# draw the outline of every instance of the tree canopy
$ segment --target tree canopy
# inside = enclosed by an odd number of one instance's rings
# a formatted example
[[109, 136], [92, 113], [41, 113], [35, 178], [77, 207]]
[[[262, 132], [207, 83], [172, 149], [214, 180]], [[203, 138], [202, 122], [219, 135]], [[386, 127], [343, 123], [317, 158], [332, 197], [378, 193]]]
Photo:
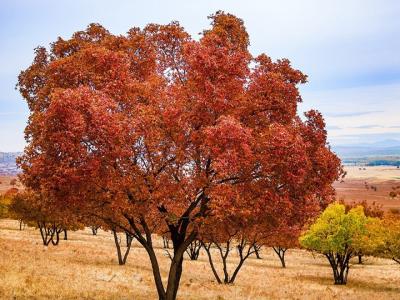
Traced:
[[[77, 32], [69, 39], [60, 38], [48, 49], [38, 46], [33, 64], [20, 74], [18, 87], [31, 112], [25, 133], [28, 144], [18, 164], [24, 170], [21, 179], [26, 187], [42, 195], [41, 201], [48, 201], [48, 208], [94, 217], [134, 236], [149, 254], [159, 299], [175, 299], [182, 271], [183, 254], [190, 243], [196, 239], [205, 220], [211, 217], [223, 220], [227, 213], [246, 219], [271, 214], [270, 208], [295, 211], [300, 219], [312, 216], [332, 201], [334, 192], [331, 184], [342, 175], [340, 161], [327, 145], [324, 119], [319, 112], [312, 110], [306, 113], [304, 120], [297, 114], [297, 106], [301, 99], [297, 86], [306, 82], [306, 76], [292, 67], [287, 59], [272, 61], [265, 53], [254, 57], [248, 50], [249, 38], [242, 20], [230, 14], [219, 12], [210, 16], [211, 28], [204, 31], [200, 40], [194, 40], [176, 21], [166, 25], [150, 24], [142, 29], [134, 27], [124, 35], [114, 35], [98, 24], [90, 24], [86, 30]], [[174, 249], [166, 288], [162, 280], [151, 236], [162, 231], [169, 230]]]
[[302, 246], [308, 249], [322, 253], [327, 257], [333, 270], [335, 284], [346, 284], [349, 267], [349, 262], [351, 258], [359, 253], [363, 252], [365, 246], [364, 241], [368, 236], [368, 232], [367, 225], [378, 219], [365, 216], [362, 206], [355, 207], [346, 212], [346, 207], [338, 203], [333, 203], [326, 208], [321, 215], [300, 238], [300, 242]]

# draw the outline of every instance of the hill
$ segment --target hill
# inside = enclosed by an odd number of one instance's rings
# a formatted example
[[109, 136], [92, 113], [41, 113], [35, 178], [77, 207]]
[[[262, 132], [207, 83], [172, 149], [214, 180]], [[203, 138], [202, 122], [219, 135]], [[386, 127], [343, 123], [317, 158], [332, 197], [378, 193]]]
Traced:
[[23, 153], [19, 152], [0, 152], [0, 175], [16, 175], [19, 171], [18, 167], [16, 165], [16, 158]]
[[379, 142], [371, 143], [354, 144], [342, 145], [333, 145], [332, 150], [342, 159], [343, 163], [347, 164], [366, 165], [372, 166], [377, 165], [391, 165], [400, 166], [400, 141], [391, 139], [392, 140], [383, 140]]

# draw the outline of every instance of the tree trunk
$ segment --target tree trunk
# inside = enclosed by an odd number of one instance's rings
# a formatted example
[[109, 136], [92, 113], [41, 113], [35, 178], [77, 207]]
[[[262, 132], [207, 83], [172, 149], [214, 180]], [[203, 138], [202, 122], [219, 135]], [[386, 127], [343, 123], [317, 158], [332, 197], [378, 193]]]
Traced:
[[19, 220], [19, 228], [20, 232], [22, 229], [23, 221], [21, 220]]
[[259, 253], [259, 251], [261, 247], [257, 245], [254, 245], [254, 252], [256, 256], [257, 259], [262, 259], [262, 258]]
[[347, 279], [349, 270], [349, 261], [351, 257], [351, 253], [346, 253], [343, 255], [336, 253], [327, 253], [329, 254], [325, 254], [325, 255], [328, 259], [332, 268], [334, 280], [335, 285], [344, 285], [347, 283]]
[[54, 235], [56, 232], [55, 225], [49, 226], [51, 225], [46, 224], [46, 222], [38, 221], [37, 224], [42, 238], [43, 244], [44, 246], [48, 246], [50, 243], [51, 242], [55, 245], [53, 241]]
[[286, 268], [285, 257], [285, 253], [287, 250], [287, 248], [279, 247], [280, 246], [276, 247], [273, 247], [273, 249], [278, 256], [280, 260], [282, 268]]
[[62, 230], [64, 231], [64, 240], [67, 240], [68, 238], [67, 233], [67, 229]]
[[92, 226], [91, 227], [92, 233], [93, 235], [97, 235], [98, 227]]
[[219, 284], [222, 284], [222, 282], [215, 268], [210, 251], [210, 250], [212, 243], [209, 243], [209, 245], [207, 245], [203, 243], [203, 247], [205, 250], [209, 259], [210, 266], [214, 275], [216, 279]]
[[[233, 284], [236, 278], [244, 263], [249, 256], [254, 253], [254, 244], [248, 244], [243, 238], [237, 247], [239, 255], [239, 263], [235, 268], [231, 276], [228, 271], [227, 259], [231, 249], [231, 240], [224, 243], [213, 242], [219, 250], [219, 254], [221, 259], [223, 270], [223, 281], [221, 278], [215, 268], [210, 249], [212, 242], [208, 246], [203, 243], [203, 247], [208, 255], [210, 266], [214, 275], [216, 279], [219, 284]], [[248, 248], [245, 254], [245, 248]], [[226, 244], [223, 247], [222, 244]]]
[[359, 254], [358, 257], [358, 264], [362, 264], [363, 263], [362, 259], [363, 255]]
[[128, 237], [128, 233], [126, 233], [126, 239], [127, 243], [126, 248], [124, 255], [122, 255], [121, 244], [121, 242], [116, 231], [114, 230], [112, 230], [112, 232], [114, 237], [114, 241], [116, 246], [117, 252], [118, 261], [119, 265], [125, 265], [128, 257], [133, 239], [129, 234], [129, 239]]
[[191, 260], [197, 260], [199, 256], [202, 245], [200, 241], [198, 240], [194, 240], [189, 246], [186, 250], [186, 251], [188, 255]]
[[[149, 256], [152, 267], [153, 275], [157, 290], [158, 295], [160, 300], [175, 300], [178, 292], [182, 272], [183, 256], [186, 250], [189, 246], [197, 237], [197, 230], [193, 230], [189, 231], [188, 228], [192, 221], [191, 214], [199, 204], [200, 206], [200, 212], [196, 212], [196, 216], [203, 216], [207, 210], [207, 204], [209, 200], [204, 194], [203, 189], [197, 194], [195, 199], [181, 216], [176, 223], [171, 223], [167, 217], [165, 221], [171, 235], [171, 239], [173, 244], [173, 257], [171, 257], [171, 261], [166, 290], [164, 287], [157, 258], [155, 254], [152, 239], [152, 227], [149, 227], [143, 215], [135, 219], [125, 213], [124, 215], [133, 231], [126, 231], [133, 235], [146, 250]], [[168, 216], [168, 211], [162, 204], [157, 208], [161, 214]], [[128, 199], [133, 197], [128, 193]]]
[[163, 236], [163, 246], [165, 249], [169, 249], [169, 238], [165, 236]]
[[[53, 229], [54, 227], [53, 231], [55, 231], [55, 235], [53, 234], [52, 238], [51, 239], [51, 243], [55, 246], [59, 244], [59, 235], [62, 230], [63, 229], [57, 229], [57, 228], [54, 224], [54, 226]], [[55, 236], [55, 240], [54, 241], [54, 236]]]
[[166, 294], [166, 300], [175, 300], [179, 287], [182, 271], [183, 257], [183, 253], [181, 254], [174, 253], [174, 256], [171, 262], [171, 264], [168, 279]]

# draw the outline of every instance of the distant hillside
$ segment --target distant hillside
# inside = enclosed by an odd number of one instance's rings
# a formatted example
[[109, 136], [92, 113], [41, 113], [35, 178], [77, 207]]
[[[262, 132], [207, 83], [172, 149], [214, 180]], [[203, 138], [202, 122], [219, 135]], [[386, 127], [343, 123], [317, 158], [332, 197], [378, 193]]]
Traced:
[[[393, 165], [400, 166], [400, 141], [392, 139], [393, 140], [385, 140], [373, 143], [358, 144], [340, 145], [332, 146], [332, 150], [342, 159], [343, 163], [348, 164], [377, 165]], [[16, 175], [19, 171], [16, 165], [15, 161], [18, 156], [22, 154], [22, 152], [0, 152], [0, 175]]]
[[386, 140], [374, 143], [366, 144], [341, 145], [332, 146], [333, 151], [339, 155], [342, 159], [347, 158], [356, 157], [375, 156], [400, 155], [400, 141], [396, 140]]
[[384, 140], [379, 142], [366, 144], [342, 145], [332, 146], [332, 150], [341, 158], [344, 163], [359, 163], [369, 165], [400, 165], [400, 141], [396, 140]]
[[0, 163], [15, 163], [16, 158], [23, 153], [21, 152], [0, 152]]
[[19, 170], [16, 165], [16, 158], [23, 153], [19, 152], [0, 152], [0, 175], [13, 175], [18, 174]]

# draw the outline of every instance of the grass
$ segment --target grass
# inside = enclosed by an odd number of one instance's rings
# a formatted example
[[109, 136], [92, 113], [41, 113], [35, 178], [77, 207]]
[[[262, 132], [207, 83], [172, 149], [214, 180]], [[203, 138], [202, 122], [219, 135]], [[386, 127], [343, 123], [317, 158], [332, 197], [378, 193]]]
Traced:
[[[42, 247], [39, 233], [31, 227], [19, 232], [17, 222], [10, 220], [0, 220], [0, 299], [157, 299], [150, 265], [146, 252], [135, 242], [126, 266], [117, 265], [116, 253], [111, 234], [99, 231], [98, 236], [93, 236], [89, 230], [74, 232], [70, 232], [68, 241], [61, 240], [59, 246]], [[288, 250], [287, 255], [287, 268], [282, 270], [278, 259], [270, 249], [263, 249], [262, 260], [248, 258], [234, 285], [217, 285], [209, 268], [206, 256], [202, 253], [198, 261], [184, 261], [184, 271], [178, 296], [179, 299], [342, 299], [400, 299], [400, 265], [385, 259], [367, 258], [364, 265], [352, 265], [349, 275], [349, 282], [347, 286], [336, 286], [332, 284], [331, 270], [324, 257], [300, 250]], [[161, 240], [157, 240], [157, 254], [160, 261], [162, 273], [165, 278], [169, 261], [161, 247]]]

